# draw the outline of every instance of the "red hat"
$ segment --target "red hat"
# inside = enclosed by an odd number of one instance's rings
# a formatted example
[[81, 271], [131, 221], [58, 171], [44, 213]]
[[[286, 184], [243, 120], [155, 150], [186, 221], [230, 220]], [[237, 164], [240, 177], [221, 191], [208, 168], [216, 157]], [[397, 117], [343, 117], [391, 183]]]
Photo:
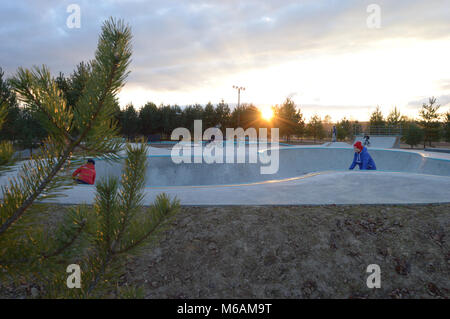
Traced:
[[363, 147], [363, 146], [360, 141], [357, 141], [354, 145], [354, 147], [356, 147], [362, 151]]

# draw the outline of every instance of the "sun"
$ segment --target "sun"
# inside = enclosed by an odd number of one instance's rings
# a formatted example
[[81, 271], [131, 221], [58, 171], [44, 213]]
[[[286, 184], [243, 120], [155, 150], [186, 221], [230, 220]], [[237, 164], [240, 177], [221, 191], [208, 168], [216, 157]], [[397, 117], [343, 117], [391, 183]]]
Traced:
[[272, 108], [268, 107], [266, 107], [261, 109], [261, 114], [262, 118], [268, 121], [270, 121], [273, 117], [273, 112]]

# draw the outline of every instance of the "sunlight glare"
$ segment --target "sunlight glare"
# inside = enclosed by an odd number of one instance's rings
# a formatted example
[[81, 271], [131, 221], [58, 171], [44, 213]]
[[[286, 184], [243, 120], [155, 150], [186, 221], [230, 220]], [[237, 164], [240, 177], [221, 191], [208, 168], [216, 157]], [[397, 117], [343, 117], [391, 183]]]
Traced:
[[269, 107], [265, 107], [261, 109], [261, 114], [262, 118], [268, 121], [270, 121], [274, 115], [273, 112], [272, 108]]

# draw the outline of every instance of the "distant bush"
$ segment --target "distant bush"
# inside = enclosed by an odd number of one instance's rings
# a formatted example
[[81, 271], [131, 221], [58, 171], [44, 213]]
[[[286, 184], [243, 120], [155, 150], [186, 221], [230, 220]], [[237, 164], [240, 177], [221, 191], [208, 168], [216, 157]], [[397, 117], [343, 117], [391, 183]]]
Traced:
[[445, 114], [445, 116], [443, 130], [444, 131], [443, 134], [444, 137], [446, 142], [450, 142], [450, 111]]
[[409, 145], [410, 145], [412, 149], [414, 146], [419, 144], [423, 141], [424, 137], [424, 132], [422, 128], [414, 122], [410, 122], [405, 125], [404, 134], [403, 132], [402, 141], [405, 143]]

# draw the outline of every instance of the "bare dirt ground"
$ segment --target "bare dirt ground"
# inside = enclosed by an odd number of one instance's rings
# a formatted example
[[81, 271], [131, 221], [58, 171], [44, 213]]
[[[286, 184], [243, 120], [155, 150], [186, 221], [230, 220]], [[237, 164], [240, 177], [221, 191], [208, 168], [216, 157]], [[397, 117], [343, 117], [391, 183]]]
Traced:
[[[430, 205], [426, 206], [327, 206], [305, 207], [237, 207], [183, 208], [159, 242], [128, 264], [126, 276], [127, 283], [144, 286], [146, 298], [448, 298], [450, 290], [450, 253], [448, 239], [450, 220], [450, 205]], [[381, 268], [381, 289], [368, 289], [366, 283], [367, 276], [366, 269], [369, 264], [378, 264]]]
[[[450, 204], [437, 205], [367, 206], [299, 206], [273, 207], [267, 206], [183, 207], [170, 223], [157, 242], [147, 245], [139, 255], [129, 258], [120, 285], [131, 285], [143, 288], [145, 298], [448, 298], [450, 294], [450, 247], [448, 239], [450, 227]], [[30, 282], [13, 289], [0, 283], [0, 298], [30, 298]], [[381, 269], [381, 289], [369, 289], [365, 283], [369, 275], [366, 271], [368, 264], [378, 264]], [[59, 217], [67, 211], [68, 206], [48, 206], [54, 217]]]

